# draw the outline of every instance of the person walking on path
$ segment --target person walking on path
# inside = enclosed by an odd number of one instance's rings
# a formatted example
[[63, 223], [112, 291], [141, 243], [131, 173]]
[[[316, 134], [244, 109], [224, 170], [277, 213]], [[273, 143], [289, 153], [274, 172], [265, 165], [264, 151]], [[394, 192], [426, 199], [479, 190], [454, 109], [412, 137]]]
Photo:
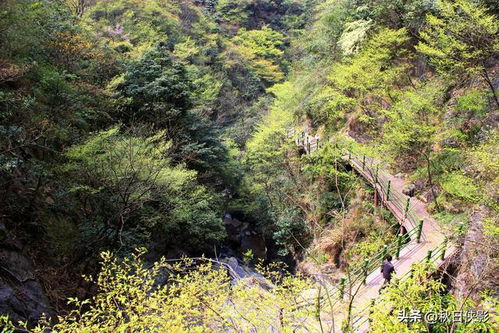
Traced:
[[403, 224], [401, 224], [398, 231], [398, 236], [402, 237], [404, 245], [410, 241], [410, 237], [406, 228]]
[[390, 282], [393, 274], [395, 273], [395, 269], [393, 264], [391, 262], [392, 258], [391, 255], [387, 255], [386, 258], [383, 263], [381, 270], [384, 280], [384, 282], [380, 290], [380, 291], [386, 287]]

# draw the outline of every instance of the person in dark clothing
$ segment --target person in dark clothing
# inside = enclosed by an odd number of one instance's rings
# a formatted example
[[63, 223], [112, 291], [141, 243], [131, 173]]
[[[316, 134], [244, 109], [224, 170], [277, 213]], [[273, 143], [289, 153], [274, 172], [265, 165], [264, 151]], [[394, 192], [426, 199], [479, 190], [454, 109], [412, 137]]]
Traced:
[[388, 283], [390, 283], [392, 276], [395, 272], [394, 266], [391, 262], [392, 258], [391, 255], [387, 255], [385, 260], [383, 263], [381, 270], [384, 280], [384, 282], [380, 290], [380, 291], [385, 288]]
[[407, 230], [404, 225], [401, 224], [398, 232], [398, 236], [403, 237], [403, 244], [405, 244], [409, 242], [410, 241], [410, 237]]

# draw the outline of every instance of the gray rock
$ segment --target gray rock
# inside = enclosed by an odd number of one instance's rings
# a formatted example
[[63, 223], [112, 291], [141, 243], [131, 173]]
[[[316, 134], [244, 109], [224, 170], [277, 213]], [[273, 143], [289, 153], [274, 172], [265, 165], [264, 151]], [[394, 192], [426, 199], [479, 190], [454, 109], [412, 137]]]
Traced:
[[[483, 223], [486, 218], [495, 215], [489, 207], [481, 206], [470, 213], [467, 233], [464, 237], [460, 252], [454, 260], [458, 267], [458, 269], [452, 284], [453, 291], [459, 298], [470, 297], [477, 302], [481, 297], [481, 292], [486, 289], [492, 290], [497, 295], [499, 288], [497, 284], [497, 264], [491, 257], [491, 243], [485, 238]], [[453, 222], [458, 223], [459, 221]]]
[[33, 266], [29, 260], [23, 255], [16, 251], [5, 249], [0, 249], [0, 314], [7, 314], [13, 322], [24, 321], [35, 323], [44, 313], [50, 315], [49, 303], [40, 284], [35, 278]]
[[241, 241], [241, 248], [243, 252], [244, 252], [251, 249], [253, 253], [256, 258], [265, 259], [266, 259], [267, 254], [267, 250], [264, 239], [260, 236], [254, 234], [250, 236], [243, 237]]
[[8, 236], [7, 230], [4, 223], [0, 223], [0, 242], [2, 242], [2, 243], [6, 241]]
[[415, 187], [415, 193], [419, 193], [420, 192], [425, 188], [426, 184], [426, 180], [424, 179], [418, 179], [412, 183]]
[[18, 252], [13, 251], [9, 250], [0, 250], [0, 266], [4, 271], [9, 273], [15, 280], [19, 282], [23, 282], [34, 279], [33, 268], [29, 260]]
[[232, 218], [230, 214], [228, 213], [226, 213], [224, 217], [224, 224], [231, 224], [232, 222]]
[[239, 228], [242, 224], [243, 223], [239, 220], [234, 218], [231, 223], [234, 227]]
[[423, 195], [424, 201], [424, 202], [429, 204], [430, 203], [434, 202], [436, 198], [435, 199], [435, 194], [437, 197], [440, 193], [440, 188], [439, 190], [438, 186], [434, 186], [432, 192], [432, 189], [430, 189]]
[[442, 147], [446, 147], [455, 148], [459, 147], [459, 141], [457, 137], [451, 137], [444, 139], [441, 143]]
[[19, 241], [11, 238], [9, 234], [9, 232], [5, 224], [4, 223], [0, 223], [0, 249], [8, 249], [16, 251], [21, 251], [22, 247]]
[[222, 260], [226, 265], [230, 267], [235, 275], [236, 280], [237, 278], [241, 278], [246, 276], [249, 274], [239, 262], [236, 257], [230, 257]]
[[410, 197], [413, 197], [415, 195], [416, 187], [414, 184], [409, 184], [403, 188], [402, 193]]
[[228, 266], [231, 271], [231, 276], [233, 280], [233, 283], [238, 283], [246, 279], [246, 283], [250, 282], [250, 284], [259, 286], [264, 289], [269, 289], [272, 287], [269, 281], [266, 280], [260, 273], [248, 266], [240, 262], [237, 258], [233, 257], [221, 259], [221, 262]]

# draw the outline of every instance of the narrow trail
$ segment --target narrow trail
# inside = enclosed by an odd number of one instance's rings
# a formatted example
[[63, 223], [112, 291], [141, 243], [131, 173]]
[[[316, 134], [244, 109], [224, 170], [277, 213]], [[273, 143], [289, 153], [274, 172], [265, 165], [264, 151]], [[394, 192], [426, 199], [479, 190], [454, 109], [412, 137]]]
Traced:
[[[439, 247], [443, 243], [447, 241], [444, 232], [436, 221], [428, 211], [426, 205], [419, 199], [413, 197], [409, 199], [411, 207], [414, 212], [423, 222], [422, 235], [419, 244], [414, 236], [401, 250], [399, 258], [391, 260], [395, 267], [395, 273], [394, 278], [401, 278], [410, 272], [412, 265], [426, 260], [430, 252]], [[370, 173], [366, 171], [366, 167], [362, 167], [363, 162], [352, 158], [348, 162], [356, 171], [359, 174], [375, 188], [384, 206], [388, 208], [399, 222], [409, 230], [412, 227], [404, 216], [405, 212], [392, 202], [387, 199], [379, 184], [377, 184]], [[361, 310], [370, 306], [372, 299], [376, 298], [384, 281], [379, 268], [368, 274], [365, 286], [359, 290], [353, 303], [354, 310]], [[406, 181], [383, 170], [378, 176], [388, 179], [394, 192], [405, 201], [410, 198], [402, 193], [406, 185]], [[366, 330], [368, 326], [362, 315], [355, 319], [359, 322], [365, 321], [365, 325], [361, 325], [362, 330]], [[442, 263], [442, 259], [439, 258], [433, 262], [438, 266]], [[448, 253], [452, 252], [453, 248], [447, 248]]]
[[[429, 259], [438, 266], [442, 263], [445, 253], [451, 253], [455, 250], [452, 245], [447, 243], [446, 235], [438, 223], [430, 214], [425, 203], [415, 197], [409, 197], [402, 193], [407, 184], [405, 179], [390, 174], [386, 169], [382, 168], [383, 164], [372, 159], [366, 160], [365, 154], [362, 158], [354, 157], [349, 153], [343, 157], [348, 164], [375, 189], [378, 203], [383, 205], [390, 211], [400, 224], [408, 230], [417, 228], [414, 220], [422, 221], [421, 237], [419, 243], [416, 234], [412, 233], [411, 240], [400, 249], [399, 257], [391, 260], [395, 267], [395, 273], [394, 278], [402, 278], [410, 273], [412, 265]], [[363, 285], [359, 282], [353, 284], [344, 292], [348, 300], [350, 290], [357, 291], [352, 303], [352, 318], [354, 329], [359, 332], [368, 331], [369, 327], [368, 318], [370, 306], [377, 297], [384, 281], [379, 268], [374, 268], [367, 276]], [[319, 149], [319, 136], [311, 136], [307, 133], [302, 133], [295, 141], [307, 154]], [[338, 318], [335, 325], [336, 331], [340, 331], [340, 323], [345, 318]], [[408, 218], [408, 209], [410, 205], [411, 219]], [[341, 316], [345, 316], [344, 312]]]

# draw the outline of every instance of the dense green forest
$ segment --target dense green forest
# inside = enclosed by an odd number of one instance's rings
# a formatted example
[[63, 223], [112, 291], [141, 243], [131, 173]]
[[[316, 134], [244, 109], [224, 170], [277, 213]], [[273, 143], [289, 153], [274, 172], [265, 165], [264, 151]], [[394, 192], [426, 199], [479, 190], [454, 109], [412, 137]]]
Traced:
[[[396, 216], [372, 202], [377, 193], [344, 161], [347, 148], [382, 161], [391, 175], [408, 182], [405, 191], [422, 202], [457, 249], [439, 269], [429, 263], [417, 265], [409, 277], [387, 287], [371, 310], [369, 332], [493, 332], [497, 327], [499, 139], [499, 3], [486, 0], [3, 0], [0, 4], [0, 323], [1, 331], [112, 332], [300, 332], [352, 331], [356, 331], [349, 304], [347, 312], [326, 323], [322, 314], [338, 311], [330, 301], [322, 309], [320, 300], [305, 307], [303, 297], [314, 287], [320, 295], [322, 276], [338, 283], [386, 245], [398, 240]], [[488, 321], [452, 322], [400, 322], [395, 311], [406, 304], [424, 311], [487, 311]], [[306, 134], [319, 139], [313, 152], [296, 138]], [[230, 270], [250, 272], [248, 279], [234, 279]]]

